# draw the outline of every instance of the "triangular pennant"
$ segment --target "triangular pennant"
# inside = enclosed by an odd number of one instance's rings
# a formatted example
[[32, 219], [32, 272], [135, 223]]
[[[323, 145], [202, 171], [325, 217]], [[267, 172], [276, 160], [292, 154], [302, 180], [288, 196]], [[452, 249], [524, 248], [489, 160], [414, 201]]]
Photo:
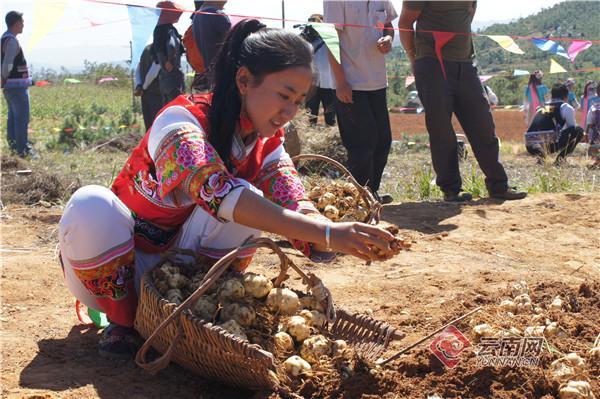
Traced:
[[134, 71], [139, 62], [142, 52], [158, 21], [160, 14], [160, 9], [142, 7], [140, 6], [128, 6], [127, 7], [130, 20], [132, 35], [132, 58], [131, 67]]
[[524, 51], [516, 44], [512, 38], [508, 36], [498, 35], [487, 35], [487, 37], [499, 44], [503, 49], [512, 53], [519, 54], [524, 54]]
[[432, 32], [434, 38], [435, 44], [435, 49], [437, 57], [442, 69], [444, 79], [446, 79], [446, 74], [442, 54], [441, 49], [442, 51], [443, 46], [455, 36], [456, 36], [456, 33], [450, 32]]
[[591, 47], [592, 46], [592, 42], [590, 41], [574, 40], [567, 50], [568, 56], [573, 63], [575, 59], [579, 53]]
[[405, 81], [405, 88], [411, 85], [411, 84], [415, 82], [415, 77], [413, 76], [406, 76]]
[[340, 52], [339, 43], [339, 37], [336, 29], [334, 24], [328, 23], [312, 23], [311, 25], [317, 32], [321, 37], [333, 55], [336, 60], [341, 64]]
[[560, 73], [567, 72], [567, 70], [563, 67], [555, 60], [551, 58], [550, 61], [550, 68], [549, 73], [551, 74], [556, 73]]
[[49, 5], [47, 1], [36, 0], [34, 4], [33, 20], [32, 27], [32, 32], [26, 46], [26, 51], [29, 52], [55, 27], [64, 13], [67, 4], [67, 0], [60, 0], [53, 2]]
[[546, 39], [532, 38], [532, 41], [540, 50], [549, 52], [569, 59], [570, 57], [562, 46], [555, 42], [551, 40]]

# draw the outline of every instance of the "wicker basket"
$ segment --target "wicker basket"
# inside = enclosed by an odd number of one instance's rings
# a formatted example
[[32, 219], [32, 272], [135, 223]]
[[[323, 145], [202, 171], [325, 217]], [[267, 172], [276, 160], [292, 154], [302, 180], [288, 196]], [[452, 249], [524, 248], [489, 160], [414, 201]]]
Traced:
[[[147, 340], [136, 355], [136, 363], [141, 367], [154, 373], [167, 366], [171, 360], [201, 376], [233, 385], [254, 389], [264, 389], [283, 390], [278, 377], [278, 366], [274, 355], [257, 346], [242, 340], [209, 322], [204, 321], [193, 315], [189, 308], [227, 269], [240, 251], [250, 248], [264, 247], [271, 248], [280, 258], [280, 272], [274, 283], [275, 288], [288, 278], [287, 272], [290, 267], [301, 275], [303, 283], [312, 287], [321, 282], [313, 274], [306, 275], [286, 256], [272, 240], [265, 238], [260, 238], [251, 241], [233, 251], [213, 265], [201, 285], [188, 299], [178, 306], [163, 299], [153, 284], [148, 271], [143, 278], [140, 298], [135, 321], [135, 329]], [[386, 324], [362, 315], [354, 315], [337, 308], [334, 322], [329, 324], [328, 333], [333, 339], [343, 339], [353, 346], [357, 352], [367, 360], [372, 362], [381, 356], [392, 340], [402, 338], [403, 334]], [[153, 347], [163, 355], [152, 362], [146, 362], [145, 358], [149, 347]], [[326, 301], [326, 308], [333, 309], [330, 293], [326, 290], [328, 297]]]
[[297, 168], [300, 162], [321, 161], [325, 163], [341, 175], [348, 179], [351, 184], [355, 186], [358, 191], [361, 198], [367, 206], [368, 214], [365, 220], [358, 220], [361, 222], [369, 224], [372, 223], [377, 224], [380, 219], [380, 213], [382, 206], [380, 202], [376, 200], [369, 188], [361, 186], [354, 178], [348, 170], [340, 163], [326, 156], [315, 154], [302, 154], [292, 157], [292, 159]]

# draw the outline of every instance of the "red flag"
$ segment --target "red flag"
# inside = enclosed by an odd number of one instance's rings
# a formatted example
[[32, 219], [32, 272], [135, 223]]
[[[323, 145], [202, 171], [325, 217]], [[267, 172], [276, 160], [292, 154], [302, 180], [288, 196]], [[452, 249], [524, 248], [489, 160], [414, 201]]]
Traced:
[[432, 32], [434, 38], [435, 44], [435, 49], [437, 57], [442, 69], [444, 79], [446, 79], [446, 74], [441, 51], [444, 45], [453, 38], [456, 34], [452, 32]]

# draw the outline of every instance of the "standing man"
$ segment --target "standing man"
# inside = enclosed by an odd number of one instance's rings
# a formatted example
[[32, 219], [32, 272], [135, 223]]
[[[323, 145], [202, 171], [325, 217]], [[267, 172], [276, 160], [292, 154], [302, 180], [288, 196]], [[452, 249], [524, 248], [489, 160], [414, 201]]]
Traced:
[[[306, 107], [310, 110], [311, 116], [309, 120], [311, 126], [316, 126], [318, 119], [319, 111], [321, 103], [323, 104], [324, 115], [324, 119], [327, 126], [335, 126], [335, 100], [336, 96], [334, 86], [333, 77], [329, 61], [329, 52], [323, 40], [318, 35], [318, 40], [311, 43], [315, 49], [313, 65], [317, 76], [314, 87], [312, 88], [313, 94], [306, 102]], [[308, 22], [323, 23], [323, 16], [319, 14], [313, 14], [308, 18]], [[308, 26], [306, 29], [314, 29]]]
[[197, 46], [201, 52], [206, 70], [201, 78], [195, 78], [195, 84], [193, 88], [197, 91], [202, 92], [211, 90], [213, 83], [212, 63], [221, 47], [227, 34], [231, 28], [231, 22], [228, 16], [224, 14], [223, 9], [227, 1], [204, 1], [199, 9], [200, 13], [194, 14], [192, 26], [194, 38]]
[[183, 53], [183, 47], [181, 41], [181, 37], [173, 24], [177, 23], [183, 11], [181, 6], [171, 1], [161, 1], [155, 6], [162, 9], [156, 26], [153, 33], [153, 42], [152, 47], [157, 60], [161, 67], [158, 78], [159, 82], [159, 87], [165, 104], [171, 101], [184, 92], [184, 75], [181, 69], [181, 57]]
[[378, 193], [382, 176], [391, 146], [391, 131], [387, 103], [387, 76], [384, 55], [391, 51], [394, 32], [391, 21], [396, 18], [397, 14], [391, 1], [346, 1], [324, 0], [324, 22], [336, 24], [340, 45], [341, 66], [330, 53], [330, 63], [335, 80], [336, 94], [335, 108], [342, 142], [348, 153], [348, 164], [350, 171], [359, 184], [368, 186], [380, 202], [384, 204], [394, 201], [390, 195]]
[[2, 58], [1, 71], [1, 85], [7, 104], [7, 139], [10, 150], [23, 158], [29, 155], [33, 157], [34, 155], [28, 141], [28, 127], [30, 115], [28, 88], [32, 83], [24, 55], [16, 36], [23, 32], [24, 22], [22, 13], [15, 11], [11, 11], [6, 14], [5, 19], [7, 30], [1, 37], [1, 54]]
[[[472, 200], [471, 194], [463, 192], [458, 160], [456, 135], [451, 122], [452, 114], [456, 115], [469, 141], [480, 167], [485, 175], [486, 186], [491, 197], [507, 200], [514, 200], [526, 197], [526, 193], [516, 191], [508, 186], [508, 179], [503, 166], [499, 161], [499, 144], [489, 104], [484, 95], [476, 68], [473, 64], [474, 50], [471, 35], [471, 24], [476, 8], [476, 1], [404, 1], [399, 23], [401, 41], [413, 68], [417, 89], [425, 110], [426, 124], [429, 135], [433, 167], [437, 176], [436, 182], [444, 194], [444, 201], [457, 202]], [[443, 75], [442, 67], [436, 56], [434, 36], [431, 32], [458, 32], [442, 49], [442, 55], [446, 76]], [[416, 21], [416, 34], [412, 27]]]
[[157, 78], [160, 71], [160, 65], [153, 59], [152, 52], [152, 45], [150, 44], [144, 48], [135, 72], [135, 89], [134, 94], [141, 97], [142, 112], [146, 131], [149, 129], [153, 122], [155, 117], [164, 105]]

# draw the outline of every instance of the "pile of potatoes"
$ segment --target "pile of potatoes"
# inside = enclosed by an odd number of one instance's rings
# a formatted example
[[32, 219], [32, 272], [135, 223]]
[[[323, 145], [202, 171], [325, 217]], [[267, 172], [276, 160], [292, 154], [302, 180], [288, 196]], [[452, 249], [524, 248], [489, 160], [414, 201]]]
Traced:
[[[232, 272], [219, 279], [209, 291], [198, 299], [191, 307], [192, 313], [203, 320], [211, 322], [238, 338], [260, 346], [274, 354], [290, 377], [296, 377], [304, 373], [309, 373], [313, 367], [325, 360], [340, 356], [350, 359], [353, 355], [344, 340], [331, 340], [324, 335], [327, 321], [323, 308], [314, 296], [296, 292], [288, 288], [274, 288], [272, 281], [260, 274], [250, 273], [241, 274]], [[167, 262], [153, 271], [154, 286], [165, 299], [177, 305], [181, 303], [199, 287], [205, 273], [200, 271], [194, 273], [188, 272], [170, 262]]]
[[313, 185], [308, 192], [308, 196], [316, 205], [319, 211], [326, 217], [335, 222], [355, 222], [353, 221], [365, 222], [369, 215], [369, 211], [368, 206], [360, 195], [358, 190], [351, 182], [336, 181], [325, 183], [323, 181], [321, 185]]

